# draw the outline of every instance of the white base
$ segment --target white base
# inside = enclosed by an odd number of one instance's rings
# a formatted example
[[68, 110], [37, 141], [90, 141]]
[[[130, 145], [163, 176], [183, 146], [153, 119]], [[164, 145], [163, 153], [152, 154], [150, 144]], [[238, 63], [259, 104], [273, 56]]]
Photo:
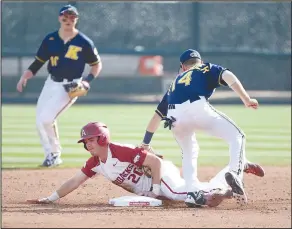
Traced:
[[150, 206], [154, 207], [163, 205], [162, 204], [162, 201], [157, 199], [143, 196], [121, 196], [123, 197], [114, 198], [109, 200], [109, 204], [115, 206], [127, 207], [132, 206], [130, 207], [139, 206], [137, 207], [146, 206]]

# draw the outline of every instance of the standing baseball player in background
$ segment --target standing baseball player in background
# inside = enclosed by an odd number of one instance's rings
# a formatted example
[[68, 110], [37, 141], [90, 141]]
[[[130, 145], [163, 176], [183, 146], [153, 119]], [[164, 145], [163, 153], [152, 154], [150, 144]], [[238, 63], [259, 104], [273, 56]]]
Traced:
[[[60, 9], [59, 14], [59, 18], [60, 26], [59, 30], [48, 34], [44, 39], [36, 54], [34, 61], [22, 75], [17, 85], [17, 89], [20, 93], [26, 85], [28, 80], [32, 78], [44, 64], [45, 62], [49, 60], [47, 67], [49, 75], [45, 83], [41, 93], [38, 99], [36, 110], [36, 122], [39, 135], [45, 154], [45, 159], [42, 166], [47, 167], [55, 166], [62, 163], [61, 156], [61, 147], [59, 138], [56, 118], [77, 100], [78, 96], [86, 95], [90, 88], [89, 83], [98, 76], [102, 68], [100, 57], [96, 48], [92, 40], [78, 30], [76, 26], [79, 16], [77, 9], [73, 6], [67, 5]], [[82, 76], [86, 64], [91, 65], [90, 73], [86, 76]]]
[[[187, 190], [192, 190], [192, 186], [195, 186], [199, 182], [197, 176], [197, 161], [199, 149], [195, 134], [195, 130], [202, 130], [211, 135], [225, 140], [229, 145], [230, 157], [229, 170], [226, 174], [226, 181], [232, 188], [235, 195], [241, 196], [247, 201], [246, 195], [243, 186], [243, 172], [252, 173], [258, 176], [264, 176], [264, 171], [262, 167], [248, 161], [245, 156], [245, 135], [230, 118], [218, 111], [209, 104], [208, 100], [218, 86], [222, 85], [229, 86], [239, 95], [245, 106], [257, 109], [258, 103], [255, 99], [251, 99], [235, 75], [227, 69], [220, 66], [209, 63], [203, 63], [200, 55], [197, 51], [190, 49], [184, 52], [180, 57], [180, 67], [183, 72], [178, 75], [171, 85], [169, 89], [158, 106], [152, 118], [149, 123], [143, 140], [142, 147], [146, 149], [151, 149], [149, 144], [154, 133], [157, 129], [161, 120], [166, 120], [164, 127], [169, 127], [172, 131], [175, 138], [182, 150], [183, 156], [183, 176], [189, 186]], [[188, 198], [187, 201], [191, 202], [192, 200]]]
[[[136, 147], [132, 145], [124, 145], [117, 143], [110, 142], [110, 133], [108, 128], [104, 123], [98, 122], [91, 122], [84, 126], [80, 131], [81, 138], [77, 143], [83, 143], [85, 148], [92, 156], [87, 161], [81, 170], [74, 176], [68, 180], [59, 188], [49, 196], [45, 198], [39, 199], [28, 200], [29, 203], [51, 203], [67, 195], [76, 189], [87, 180], [97, 174], [102, 175], [116, 185], [121, 187], [128, 191], [138, 195], [161, 199], [167, 199], [180, 201], [184, 201], [187, 197], [186, 186], [186, 182], [181, 178], [179, 169], [170, 161], [165, 161], [153, 154], [140, 147]], [[230, 188], [226, 182], [224, 176], [226, 169], [224, 169], [208, 182], [201, 182], [194, 192], [188, 194], [192, 196], [195, 201], [190, 207], [202, 206], [206, 205], [212, 207], [219, 205], [225, 199], [230, 199], [233, 194]]]

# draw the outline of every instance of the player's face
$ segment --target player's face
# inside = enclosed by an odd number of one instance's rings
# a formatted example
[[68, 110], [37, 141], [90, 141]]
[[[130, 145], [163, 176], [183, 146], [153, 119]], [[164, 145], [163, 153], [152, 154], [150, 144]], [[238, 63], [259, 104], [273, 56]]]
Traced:
[[72, 14], [64, 13], [63, 15], [59, 16], [59, 21], [61, 25], [61, 28], [64, 28], [66, 30], [73, 30], [71, 29], [75, 28], [76, 24], [77, 24], [78, 18], [76, 15]]
[[84, 141], [88, 150], [91, 154], [93, 156], [98, 156], [98, 154], [100, 147], [98, 143], [97, 144], [98, 137], [91, 137], [93, 138], [85, 139]]

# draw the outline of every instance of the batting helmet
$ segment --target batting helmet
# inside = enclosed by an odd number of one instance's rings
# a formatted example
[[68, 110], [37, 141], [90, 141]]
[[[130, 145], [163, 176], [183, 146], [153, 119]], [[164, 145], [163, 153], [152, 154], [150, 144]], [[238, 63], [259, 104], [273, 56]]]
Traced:
[[98, 137], [97, 143], [101, 146], [105, 146], [109, 143], [110, 139], [110, 134], [109, 130], [105, 124], [100, 122], [90, 122], [82, 128], [80, 133], [81, 137], [81, 138], [78, 142], [78, 143], [82, 142], [84, 143], [84, 147], [87, 151], [87, 148], [84, 140], [87, 139], [94, 137]]

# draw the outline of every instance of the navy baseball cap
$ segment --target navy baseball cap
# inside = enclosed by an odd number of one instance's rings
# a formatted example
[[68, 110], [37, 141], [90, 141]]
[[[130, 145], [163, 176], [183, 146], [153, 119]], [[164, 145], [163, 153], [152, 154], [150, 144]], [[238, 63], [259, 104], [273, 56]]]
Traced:
[[199, 52], [195, 50], [191, 49], [189, 49], [185, 51], [181, 54], [180, 59], [180, 63], [182, 64], [187, 61], [193, 58], [196, 58], [201, 59], [201, 56]]
[[67, 12], [70, 14], [78, 16], [79, 15], [78, 11], [76, 7], [71, 5], [66, 5], [62, 7], [59, 12], [59, 15], [62, 15]]

